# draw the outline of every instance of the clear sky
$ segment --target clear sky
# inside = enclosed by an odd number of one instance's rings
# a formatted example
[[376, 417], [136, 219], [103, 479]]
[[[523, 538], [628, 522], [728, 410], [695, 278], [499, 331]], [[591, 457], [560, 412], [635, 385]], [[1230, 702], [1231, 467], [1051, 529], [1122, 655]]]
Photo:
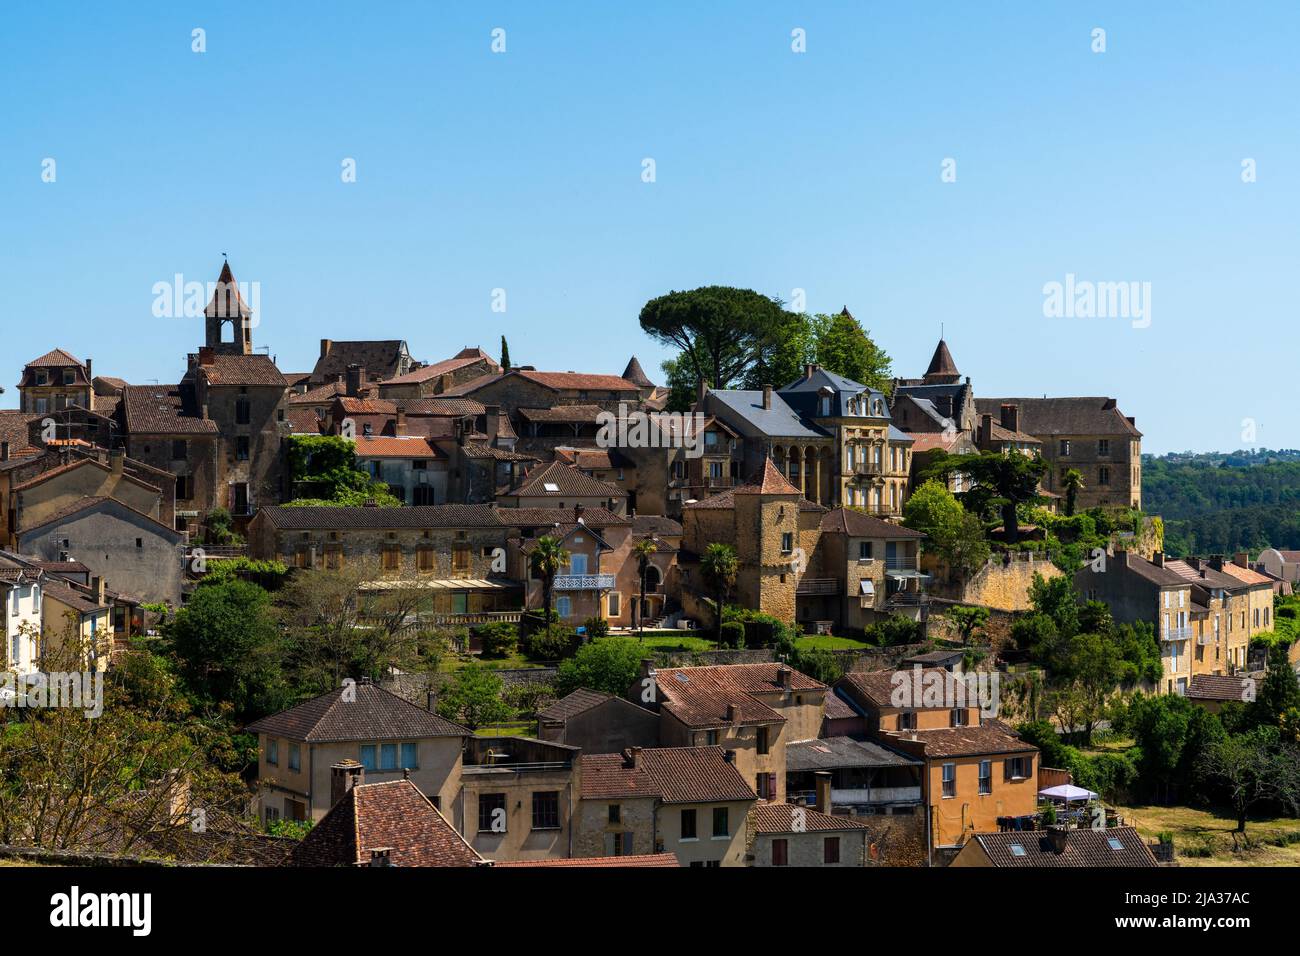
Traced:
[[[636, 314], [650, 296], [706, 284], [744, 285], [787, 300], [802, 288], [810, 311], [852, 310], [893, 358], [896, 374], [920, 375], [943, 326], [954, 357], [980, 396], [1113, 394], [1144, 433], [1144, 451], [1244, 448], [1242, 420], [1254, 421], [1256, 445], [1300, 447], [1296, 408], [1300, 6], [1292, 3], [782, 3], [778, 2], [223, 3], [22, 3], [8, 6], [0, 43], [0, 276], [6, 296], [0, 375], [10, 407], [23, 363], [57, 345], [130, 382], [176, 381], [202, 336], [201, 321], [153, 316], [155, 282], [215, 280], [225, 251], [238, 281], [260, 283], [260, 324], [253, 334], [287, 372], [310, 370], [321, 339], [405, 337], [415, 357], [432, 362], [474, 344], [496, 354], [505, 333], [515, 364], [618, 374], [634, 352], [654, 378], [666, 353], [640, 333]], [[1044, 316], [1044, 286], [1075, 281], [1151, 283], [1149, 320]], [[806, 53], [792, 52], [792, 30], [806, 30]], [[194, 28], [206, 30], [206, 53], [191, 51]], [[506, 53], [491, 52], [493, 29], [505, 30]], [[356, 183], [341, 181], [344, 159], [356, 160]], [[493, 289], [506, 290], [506, 312], [493, 312]], [[1257, 182], [1242, 182], [1244, 159], [1254, 159]], [[655, 182], [642, 182], [643, 159], [655, 160]], [[956, 160], [956, 182], [941, 181], [947, 158]], [[1105, 53], [1092, 52], [1096, 27], [1105, 29]], [[55, 182], [41, 180], [45, 159], [54, 159]]]

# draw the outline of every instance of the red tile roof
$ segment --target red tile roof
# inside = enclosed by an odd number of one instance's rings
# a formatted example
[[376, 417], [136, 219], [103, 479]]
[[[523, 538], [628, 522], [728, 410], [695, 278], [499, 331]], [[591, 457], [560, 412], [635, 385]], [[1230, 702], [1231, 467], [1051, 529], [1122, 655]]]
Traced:
[[791, 834], [795, 833], [864, 830], [870, 829], [869, 824], [848, 817], [828, 815], [809, 807], [796, 806], [788, 803], [759, 803], [750, 811], [753, 830], [757, 833]]
[[[755, 725], [783, 723], [786, 718], [755, 696], [777, 694], [783, 689], [776, 679], [782, 668], [789, 672], [789, 689], [793, 691], [825, 691], [827, 686], [779, 662], [657, 669], [656, 684], [663, 708], [689, 728], [717, 728], [732, 724]], [[728, 721], [728, 705], [734, 707], [734, 720]]]
[[743, 801], [756, 800], [756, 795], [719, 747], [678, 747], [674, 748], [645, 748], [620, 754], [586, 754], [581, 756], [582, 798], [597, 800], [620, 798], [656, 798], [667, 804]]
[[379, 385], [395, 385], [418, 384], [438, 378], [443, 374], [447, 374], [485, 360], [495, 366], [491, 359], [484, 355], [472, 355], [468, 356], [459, 356], [437, 362], [409, 372], [405, 374], [381, 381]]
[[619, 376], [599, 374], [591, 374], [568, 372], [546, 372], [515, 369], [511, 371], [521, 377], [558, 391], [565, 390], [593, 390], [634, 392], [638, 390], [637, 385]]
[[820, 526], [822, 533], [843, 533], [850, 536], [892, 539], [924, 539], [925, 534], [898, 524], [894, 524], [850, 508], [838, 508], [828, 512], [823, 518]]
[[193, 403], [193, 392], [189, 386], [148, 385], [144, 386], [127, 386], [123, 391], [123, 405], [127, 430], [131, 435], [144, 434], [184, 435], [195, 434], [217, 434], [219, 430], [215, 421], [199, 417]]
[[355, 439], [356, 454], [359, 459], [382, 458], [409, 459], [447, 459], [446, 455], [422, 437], [398, 436], [364, 436]]
[[1066, 840], [1064, 850], [1058, 853], [1048, 833], [1044, 831], [977, 833], [971, 836], [996, 867], [1059, 867], [1070, 868], [1089, 867], [1155, 867], [1159, 865], [1139, 833], [1133, 827], [1117, 827], [1100, 830], [1072, 829], [1065, 831]]
[[212, 386], [262, 386], [287, 388], [288, 383], [269, 356], [261, 355], [229, 355], [220, 353], [213, 356], [211, 364], [195, 366], [207, 379]]
[[665, 853], [585, 858], [570, 858], [500, 862], [494, 864], [494, 868], [509, 867], [538, 868], [582, 868], [586, 867], [615, 868], [677, 867], [680, 865], [674, 852]]
[[49, 352], [27, 363], [25, 367], [50, 367], [85, 366], [82, 362], [70, 353], [61, 348], [55, 348]]
[[[627, 493], [621, 488], [594, 478], [563, 462], [554, 461], [530, 470], [508, 494], [521, 497], [575, 497], [624, 498]], [[554, 485], [553, 489], [545, 486]]]

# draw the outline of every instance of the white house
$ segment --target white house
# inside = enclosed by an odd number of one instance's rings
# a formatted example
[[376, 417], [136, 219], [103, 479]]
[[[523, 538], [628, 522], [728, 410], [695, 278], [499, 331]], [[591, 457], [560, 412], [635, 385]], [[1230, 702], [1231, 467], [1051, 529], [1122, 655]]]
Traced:
[[37, 668], [38, 644], [42, 626], [41, 572], [27, 568], [15, 567], [0, 567], [0, 595], [3, 599], [6, 640], [4, 644], [5, 669], [20, 675], [31, 673]]

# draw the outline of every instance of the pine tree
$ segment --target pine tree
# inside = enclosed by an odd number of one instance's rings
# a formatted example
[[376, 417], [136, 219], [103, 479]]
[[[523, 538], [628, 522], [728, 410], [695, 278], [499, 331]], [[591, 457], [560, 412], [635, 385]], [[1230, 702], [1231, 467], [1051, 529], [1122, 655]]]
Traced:
[[500, 364], [503, 370], [509, 370], [511, 366], [509, 352], [506, 337], [502, 334], [501, 341], [501, 353]]

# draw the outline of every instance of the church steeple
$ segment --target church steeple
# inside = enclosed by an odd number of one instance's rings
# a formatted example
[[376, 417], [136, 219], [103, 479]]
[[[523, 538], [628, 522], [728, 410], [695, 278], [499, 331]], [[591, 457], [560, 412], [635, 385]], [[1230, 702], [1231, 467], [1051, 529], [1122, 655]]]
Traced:
[[936, 348], [930, 363], [923, 377], [924, 384], [931, 385], [941, 384], [945, 385], [958, 384], [961, 377], [945, 341], [941, 338]]
[[[220, 354], [252, 354], [251, 327], [252, 311], [243, 300], [229, 265], [225, 260], [210, 301], [205, 309], [205, 345]], [[231, 328], [230, 338], [226, 340], [224, 334], [227, 323]]]

